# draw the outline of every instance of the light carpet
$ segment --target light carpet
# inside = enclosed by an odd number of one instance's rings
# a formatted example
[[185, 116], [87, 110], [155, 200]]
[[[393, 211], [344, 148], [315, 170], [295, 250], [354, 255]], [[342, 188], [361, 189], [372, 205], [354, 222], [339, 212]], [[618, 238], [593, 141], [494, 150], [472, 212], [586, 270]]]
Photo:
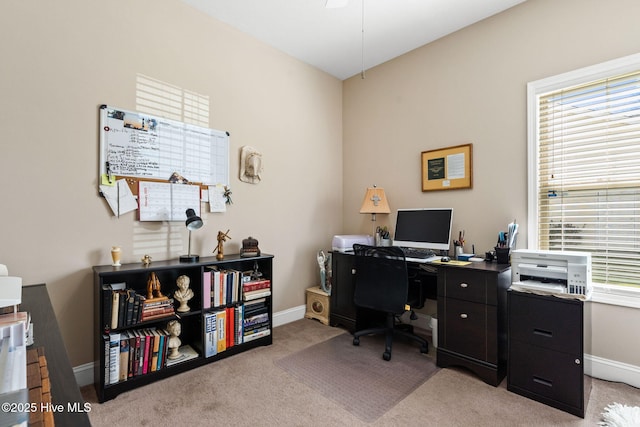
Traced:
[[[383, 361], [382, 356], [384, 348], [384, 337], [380, 336], [362, 337], [359, 346], [352, 345], [352, 336], [345, 333], [274, 361], [275, 365], [289, 373], [301, 382], [335, 402], [360, 419], [367, 422], [375, 421], [420, 386], [439, 370], [436, 366], [432, 355], [421, 354], [417, 345], [396, 339], [393, 344], [391, 361]], [[429, 352], [436, 352], [431, 346]]]
[[634, 406], [629, 406], [618, 403], [614, 403], [607, 406], [602, 414], [603, 421], [598, 425], [612, 427], [636, 427], [640, 426], [640, 407]]

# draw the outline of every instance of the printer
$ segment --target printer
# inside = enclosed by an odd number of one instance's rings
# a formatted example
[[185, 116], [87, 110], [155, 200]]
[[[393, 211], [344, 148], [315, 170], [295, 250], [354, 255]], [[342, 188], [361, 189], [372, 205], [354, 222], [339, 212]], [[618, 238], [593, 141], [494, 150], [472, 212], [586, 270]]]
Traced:
[[581, 299], [589, 299], [592, 291], [591, 272], [591, 254], [584, 252], [517, 249], [513, 251], [511, 257], [512, 281], [511, 289], [535, 293], [550, 294]]
[[340, 252], [353, 252], [353, 244], [357, 243], [370, 246], [374, 244], [374, 240], [372, 236], [368, 235], [334, 235], [332, 242], [332, 250]]

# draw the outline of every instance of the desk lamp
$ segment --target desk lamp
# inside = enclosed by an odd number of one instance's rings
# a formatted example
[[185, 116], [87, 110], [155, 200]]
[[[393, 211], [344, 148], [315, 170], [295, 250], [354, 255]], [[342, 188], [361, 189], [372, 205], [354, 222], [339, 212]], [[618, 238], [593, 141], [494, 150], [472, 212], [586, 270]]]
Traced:
[[384, 190], [375, 186], [367, 188], [363, 202], [360, 211], [361, 215], [363, 213], [372, 215], [373, 229], [373, 236], [375, 236], [376, 230], [376, 214], [381, 213], [388, 214], [390, 213], [390, 209]]
[[187, 218], [185, 224], [189, 232], [188, 253], [189, 254], [180, 256], [180, 262], [187, 262], [191, 263], [199, 261], [199, 255], [192, 255], [190, 251], [191, 241], [191, 231], [197, 230], [203, 226], [203, 222], [201, 218], [195, 214], [195, 210], [190, 208], [186, 210], [186, 214]]

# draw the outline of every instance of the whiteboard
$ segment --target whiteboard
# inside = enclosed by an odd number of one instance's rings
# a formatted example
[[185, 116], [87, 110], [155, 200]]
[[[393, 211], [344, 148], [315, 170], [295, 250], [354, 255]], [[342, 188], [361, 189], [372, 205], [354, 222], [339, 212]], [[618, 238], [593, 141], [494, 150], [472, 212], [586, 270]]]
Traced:
[[142, 113], [134, 112], [108, 106], [103, 104], [100, 108], [100, 179], [105, 174], [121, 177], [168, 181], [175, 172], [192, 183], [208, 185], [222, 184], [229, 185], [229, 133]]

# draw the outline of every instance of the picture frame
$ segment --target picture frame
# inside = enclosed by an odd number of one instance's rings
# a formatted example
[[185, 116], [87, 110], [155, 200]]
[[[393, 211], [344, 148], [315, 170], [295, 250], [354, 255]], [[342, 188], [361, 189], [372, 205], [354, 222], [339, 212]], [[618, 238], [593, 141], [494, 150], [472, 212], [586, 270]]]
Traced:
[[472, 143], [426, 151], [421, 152], [422, 178], [422, 192], [433, 191], [472, 188]]

